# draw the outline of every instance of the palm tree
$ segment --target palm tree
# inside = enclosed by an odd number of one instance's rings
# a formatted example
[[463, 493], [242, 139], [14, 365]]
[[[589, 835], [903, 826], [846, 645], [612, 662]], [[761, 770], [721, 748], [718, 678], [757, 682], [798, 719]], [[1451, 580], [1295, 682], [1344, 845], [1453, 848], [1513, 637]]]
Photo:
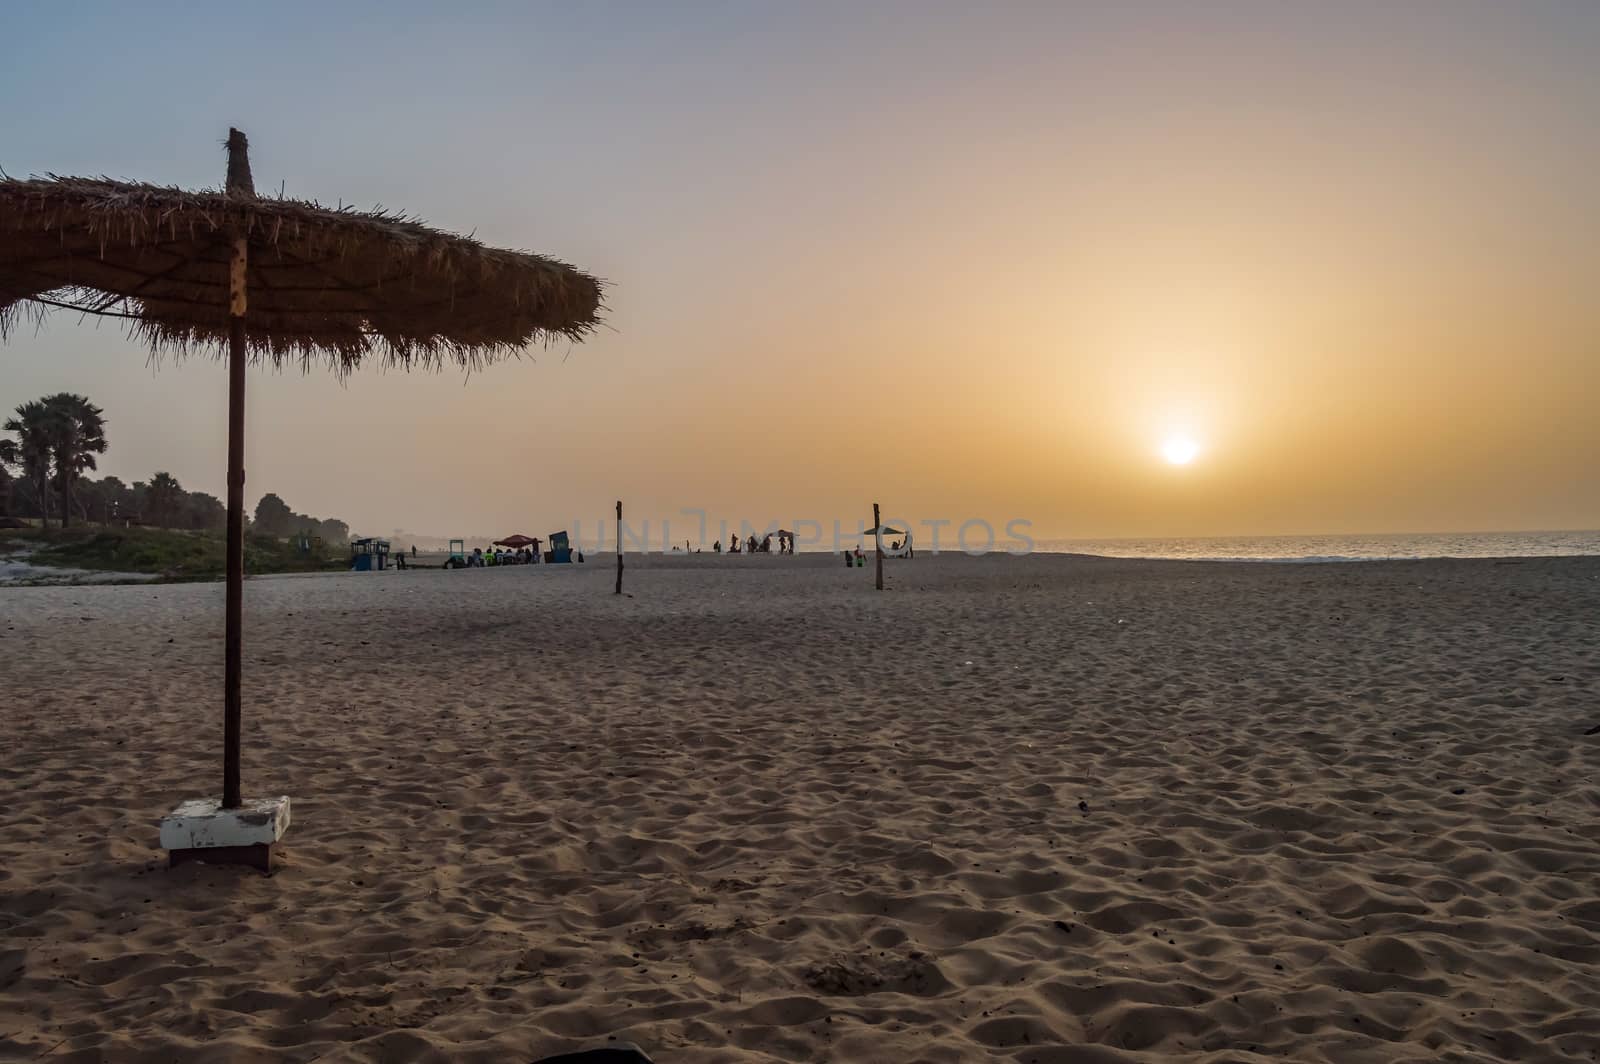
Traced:
[[16, 439], [4, 441], [3, 460], [20, 467], [24, 475], [33, 484], [40, 511], [42, 526], [47, 526], [49, 498], [47, 489], [50, 470], [53, 416], [43, 402], [38, 400], [18, 405], [14, 415], [3, 424], [4, 431], [14, 434]]
[[86, 397], [69, 393], [61, 393], [45, 398], [42, 402], [50, 413], [50, 448], [61, 492], [61, 519], [63, 529], [69, 524], [73, 485], [83, 472], [96, 469], [95, 455], [106, 452], [105, 423], [102, 409], [92, 404]]
[[146, 492], [146, 508], [163, 528], [167, 527], [177, 505], [183, 494], [180, 484], [169, 472], [158, 472], [152, 477]]

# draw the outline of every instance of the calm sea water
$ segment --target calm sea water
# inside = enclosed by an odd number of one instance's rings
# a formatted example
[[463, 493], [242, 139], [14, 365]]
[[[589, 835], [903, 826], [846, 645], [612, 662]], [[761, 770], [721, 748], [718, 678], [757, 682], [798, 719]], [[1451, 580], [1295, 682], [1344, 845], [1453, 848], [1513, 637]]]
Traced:
[[1296, 562], [1323, 562], [1434, 558], [1517, 557], [1600, 555], [1600, 531], [1558, 531], [1552, 532], [1462, 533], [1171, 539], [1073, 540], [1036, 541], [1035, 548], [1044, 552], [1088, 554], [1115, 557], [1199, 560], [1238, 560]]

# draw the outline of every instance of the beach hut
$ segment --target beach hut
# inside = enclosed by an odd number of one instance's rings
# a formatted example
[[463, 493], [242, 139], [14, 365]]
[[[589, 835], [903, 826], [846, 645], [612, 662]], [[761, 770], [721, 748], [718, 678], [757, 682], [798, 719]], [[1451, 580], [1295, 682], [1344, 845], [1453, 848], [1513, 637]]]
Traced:
[[201, 353], [228, 358], [227, 549], [223, 774], [220, 798], [186, 802], [162, 823], [162, 843], [176, 863], [193, 856], [271, 867], [271, 850], [290, 818], [288, 798], [243, 799], [240, 783], [245, 406], [246, 365], [327, 365], [340, 377], [369, 362], [406, 369], [457, 365], [470, 370], [522, 353], [533, 341], [582, 340], [598, 323], [603, 285], [593, 277], [555, 259], [486, 247], [471, 238], [447, 234], [397, 214], [359, 211], [255, 194], [245, 135], [235, 128], [227, 137], [227, 176], [222, 190], [189, 191], [107, 179], [62, 178], [0, 179], [0, 340], [31, 316], [35, 321], [54, 308], [119, 319], [156, 353]]
[[387, 539], [369, 538], [354, 539], [351, 543], [351, 571], [380, 571], [387, 568], [391, 545]]

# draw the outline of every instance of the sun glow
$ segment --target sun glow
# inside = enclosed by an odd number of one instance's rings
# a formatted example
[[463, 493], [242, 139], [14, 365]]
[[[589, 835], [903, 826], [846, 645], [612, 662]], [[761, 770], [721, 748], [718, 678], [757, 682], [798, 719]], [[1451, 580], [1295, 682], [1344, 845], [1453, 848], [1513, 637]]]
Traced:
[[1179, 436], [1174, 436], [1166, 439], [1162, 444], [1160, 450], [1161, 455], [1165, 461], [1172, 465], [1179, 466], [1186, 466], [1193, 462], [1200, 452], [1199, 444], [1189, 437]]

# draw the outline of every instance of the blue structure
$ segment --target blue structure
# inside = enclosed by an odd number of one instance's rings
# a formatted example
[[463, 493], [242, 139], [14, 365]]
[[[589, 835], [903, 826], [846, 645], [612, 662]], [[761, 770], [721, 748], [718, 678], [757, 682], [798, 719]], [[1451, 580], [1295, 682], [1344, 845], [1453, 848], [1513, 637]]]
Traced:
[[549, 537], [550, 550], [545, 553], [545, 561], [552, 563], [568, 563], [572, 562], [568, 534], [565, 530], [555, 533], [551, 533]]
[[387, 568], [390, 544], [388, 540], [373, 538], [362, 538], [351, 542], [352, 571], [377, 571]]
[[467, 567], [467, 559], [463, 539], [450, 539], [449, 544], [449, 554], [443, 564], [444, 569], [457, 569]]

